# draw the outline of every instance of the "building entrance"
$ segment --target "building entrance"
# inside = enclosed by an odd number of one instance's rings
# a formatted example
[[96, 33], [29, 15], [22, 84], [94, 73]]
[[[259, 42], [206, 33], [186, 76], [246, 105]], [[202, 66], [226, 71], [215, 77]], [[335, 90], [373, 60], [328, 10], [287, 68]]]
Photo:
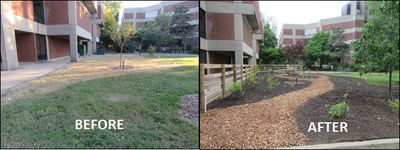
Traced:
[[36, 41], [37, 57], [38, 61], [41, 60], [47, 60], [46, 46], [45, 37], [44, 35], [40, 35], [36, 34]]

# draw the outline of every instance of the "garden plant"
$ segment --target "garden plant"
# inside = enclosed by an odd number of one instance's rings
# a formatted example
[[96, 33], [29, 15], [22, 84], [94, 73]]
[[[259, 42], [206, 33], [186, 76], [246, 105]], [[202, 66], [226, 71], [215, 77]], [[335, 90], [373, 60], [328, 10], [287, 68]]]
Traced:
[[240, 100], [241, 98], [241, 97], [244, 93], [245, 92], [241, 90], [243, 90], [242, 83], [240, 82], [233, 82], [233, 84], [229, 86], [228, 87], [230, 91], [230, 92], [234, 93], [237, 97], [239, 97]]
[[[350, 117], [348, 116], [351, 115], [349, 111], [350, 109], [350, 108], [346, 103], [345, 101], [347, 97], [348, 93], [347, 93], [342, 97], [346, 98], [342, 102], [331, 107], [329, 112], [328, 112], [331, 116], [330, 120], [334, 117], [336, 116], [340, 118], [344, 116], [346, 117]], [[329, 105], [327, 104], [324, 106], [327, 108], [329, 108]]]

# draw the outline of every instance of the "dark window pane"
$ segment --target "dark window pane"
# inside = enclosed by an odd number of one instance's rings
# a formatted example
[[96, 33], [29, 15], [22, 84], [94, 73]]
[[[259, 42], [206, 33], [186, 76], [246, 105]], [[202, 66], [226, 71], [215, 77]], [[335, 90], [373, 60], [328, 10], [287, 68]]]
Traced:
[[206, 15], [204, 10], [202, 9], [200, 9], [200, 17], [199, 15], [200, 23], [200, 37], [205, 38], [206, 38], [206, 22], [205, 15]]

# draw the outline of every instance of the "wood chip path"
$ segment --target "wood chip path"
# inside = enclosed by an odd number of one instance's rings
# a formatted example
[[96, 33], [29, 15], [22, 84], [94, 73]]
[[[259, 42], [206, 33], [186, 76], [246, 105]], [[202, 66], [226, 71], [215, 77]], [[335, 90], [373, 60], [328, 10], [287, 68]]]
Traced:
[[[238, 148], [243, 149], [267, 149], [283, 147], [306, 145], [307, 140], [307, 136], [299, 132], [294, 114], [297, 108], [305, 102], [319, 95], [334, 89], [334, 84], [329, 81], [329, 77], [318, 75], [318, 79], [299, 79], [302, 80], [312, 81], [312, 83], [309, 87], [285, 94], [269, 99], [255, 103], [229, 107], [225, 109], [213, 109], [200, 115], [200, 149], [234, 149]], [[275, 75], [279, 77], [288, 78], [281, 75]], [[286, 88], [293, 88], [289, 86]]]

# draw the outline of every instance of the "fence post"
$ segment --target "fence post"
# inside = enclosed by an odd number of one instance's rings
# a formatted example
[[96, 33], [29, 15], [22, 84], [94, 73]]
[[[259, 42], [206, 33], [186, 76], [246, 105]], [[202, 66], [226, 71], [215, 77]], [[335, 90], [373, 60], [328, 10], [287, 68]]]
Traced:
[[241, 83], [243, 86], [243, 64], [241, 64]]
[[221, 79], [222, 85], [221, 83], [222, 94], [222, 98], [225, 98], [225, 65], [223, 64], [221, 64], [222, 69], [221, 76], [222, 74]]
[[233, 80], [236, 84], [237, 76], [236, 78], [237, 73], [236, 69], [237, 71], [236, 66], [236, 64], [233, 64], [233, 73], [234, 71], [233, 76]]
[[248, 81], [249, 74], [248, 76], [248, 74], [250, 70], [249, 66], [251, 66], [249, 65], [247, 66], [246, 67], [246, 81]]
[[202, 64], [204, 63], [200, 64], [200, 90], [199, 92], [200, 96], [199, 94], [200, 98], [200, 113], [204, 113], [206, 111], [205, 108], [206, 103], [205, 100], [205, 92], [204, 94], [205, 89], [204, 72], [204, 64]]

